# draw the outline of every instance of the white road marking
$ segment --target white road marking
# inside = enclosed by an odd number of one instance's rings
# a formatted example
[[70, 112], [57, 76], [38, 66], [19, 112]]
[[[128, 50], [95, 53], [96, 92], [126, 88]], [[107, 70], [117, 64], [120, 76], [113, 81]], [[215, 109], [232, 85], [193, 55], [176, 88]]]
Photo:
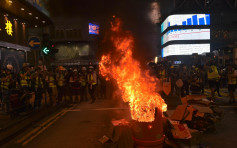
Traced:
[[113, 110], [129, 110], [129, 108], [97, 108], [95, 109], [88, 109], [82, 110], [84, 109], [78, 109], [68, 110], [66, 111], [72, 112], [85, 111], [100, 111]]

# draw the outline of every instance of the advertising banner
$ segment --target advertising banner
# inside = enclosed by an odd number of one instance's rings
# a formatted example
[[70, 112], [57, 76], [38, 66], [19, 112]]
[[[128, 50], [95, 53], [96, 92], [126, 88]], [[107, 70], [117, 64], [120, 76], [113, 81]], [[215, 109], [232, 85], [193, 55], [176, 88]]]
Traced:
[[170, 56], [175, 55], [192, 55], [194, 53], [202, 54], [205, 53], [210, 52], [210, 44], [172, 44], [174, 45], [169, 45], [163, 48], [162, 51], [162, 57]]
[[162, 36], [162, 40], [161, 40], [162, 45], [170, 41], [185, 40], [210, 40], [210, 29], [177, 29], [175, 30], [170, 30], [165, 34]]
[[210, 14], [178, 14], [176, 15], [171, 15], [168, 17], [166, 19], [162, 24], [161, 27], [161, 32], [165, 31], [168, 27], [174, 26], [178, 26], [193, 25], [197, 25], [195, 26], [202, 25], [210, 25]]

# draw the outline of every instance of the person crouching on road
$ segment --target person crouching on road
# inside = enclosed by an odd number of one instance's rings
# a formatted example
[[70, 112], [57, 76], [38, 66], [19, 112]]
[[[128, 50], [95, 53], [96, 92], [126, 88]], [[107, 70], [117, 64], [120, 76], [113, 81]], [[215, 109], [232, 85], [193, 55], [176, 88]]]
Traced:
[[97, 80], [97, 75], [94, 70], [94, 67], [93, 66], [89, 66], [89, 72], [87, 78], [88, 76], [88, 89], [90, 96], [92, 100], [91, 104], [93, 104], [95, 102], [96, 98], [95, 94], [96, 90]]
[[80, 98], [79, 100], [80, 96], [80, 86], [81, 88], [79, 73], [78, 75], [78, 71], [79, 70], [75, 69], [74, 68], [72, 76], [70, 78], [69, 83], [71, 84], [72, 92], [72, 96], [73, 94], [72, 98], [73, 102], [79, 102]]
[[229, 65], [227, 70], [228, 82], [229, 99], [229, 104], [234, 103], [236, 103], [234, 94], [236, 85], [236, 76], [235, 71], [233, 67], [233, 65]]

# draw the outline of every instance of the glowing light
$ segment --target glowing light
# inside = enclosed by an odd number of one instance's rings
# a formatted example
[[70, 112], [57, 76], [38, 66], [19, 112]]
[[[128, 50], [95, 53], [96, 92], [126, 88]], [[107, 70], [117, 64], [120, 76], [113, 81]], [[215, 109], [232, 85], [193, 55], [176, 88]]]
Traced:
[[148, 128], [151, 129], [152, 127], [152, 125], [149, 125]]
[[132, 119], [141, 122], [150, 122], [154, 121], [155, 117], [155, 112], [156, 108], [162, 111], [166, 111], [167, 107], [164, 101], [158, 93], [159, 88], [158, 86], [159, 82], [158, 78], [150, 76], [148, 70], [142, 70], [139, 62], [132, 57], [133, 53], [132, 52], [134, 45], [134, 39], [132, 35], [127, 31], [123, 31], [121, 27], [121, 23], [120, 19], [116, 18], [114, 22], [115, 23], [111, 23], [112, 27], [111, 29], [112, 33], [110, 38], [113, 43], [115, 50], [113, 54], [102, 55], [100, 63], [100, 73], [108, 79], [114, 79], [116, 82], [119, 89], [121, 93], [121, 96], [124, 102], [128, 102], [130, 107], [131, 115]]
[[7, 34], [11, 36], [13, 35], [12, 23], [8, 20], [7, 20], [5, 29], [6, 29]]
[[159, 3], [157, 2], [152, 2], [150, 8], [149, 17], [153, 24], [156, 24], [160, 22], [161, 20], [161, 16]]
[[42, 23], [47, 23], [44, 21], [42, 21]]
[[22, 8], [20, 9], [23, 11], [26, 9]]
[[155, 57], [155, 62], [157, 65], [158, 61], [158, 57]]
[[32, 13], [29, 13], [29, 15], [32, 15]]
[[35, 25], [35, 29], [36, 28], [39, 26]]
[[89, 24], [89, 34], [93, 34], [98, 35], [99, 33], [99, 25], [94, 24], [90, 23]]
[[13, 0], [5, 0], [5, 2], [9, 5], [7, 6], [11, 6], [13, 2], [11, 1]]
[[34, 17], [37, 19], [39, 19], [39, 17]]

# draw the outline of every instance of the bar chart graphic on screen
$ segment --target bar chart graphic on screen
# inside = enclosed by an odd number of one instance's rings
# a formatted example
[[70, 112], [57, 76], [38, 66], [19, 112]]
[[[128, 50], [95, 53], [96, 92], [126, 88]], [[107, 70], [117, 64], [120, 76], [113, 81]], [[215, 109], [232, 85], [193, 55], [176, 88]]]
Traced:
[[199, 26], [197, 25], [210, 25], [210, 14], [184, 14], [182, 15], [171, 15], [162, 23], [161, 28], [161, 32], [165, 31], [168, 27], [175, 26], [195, 25]]

